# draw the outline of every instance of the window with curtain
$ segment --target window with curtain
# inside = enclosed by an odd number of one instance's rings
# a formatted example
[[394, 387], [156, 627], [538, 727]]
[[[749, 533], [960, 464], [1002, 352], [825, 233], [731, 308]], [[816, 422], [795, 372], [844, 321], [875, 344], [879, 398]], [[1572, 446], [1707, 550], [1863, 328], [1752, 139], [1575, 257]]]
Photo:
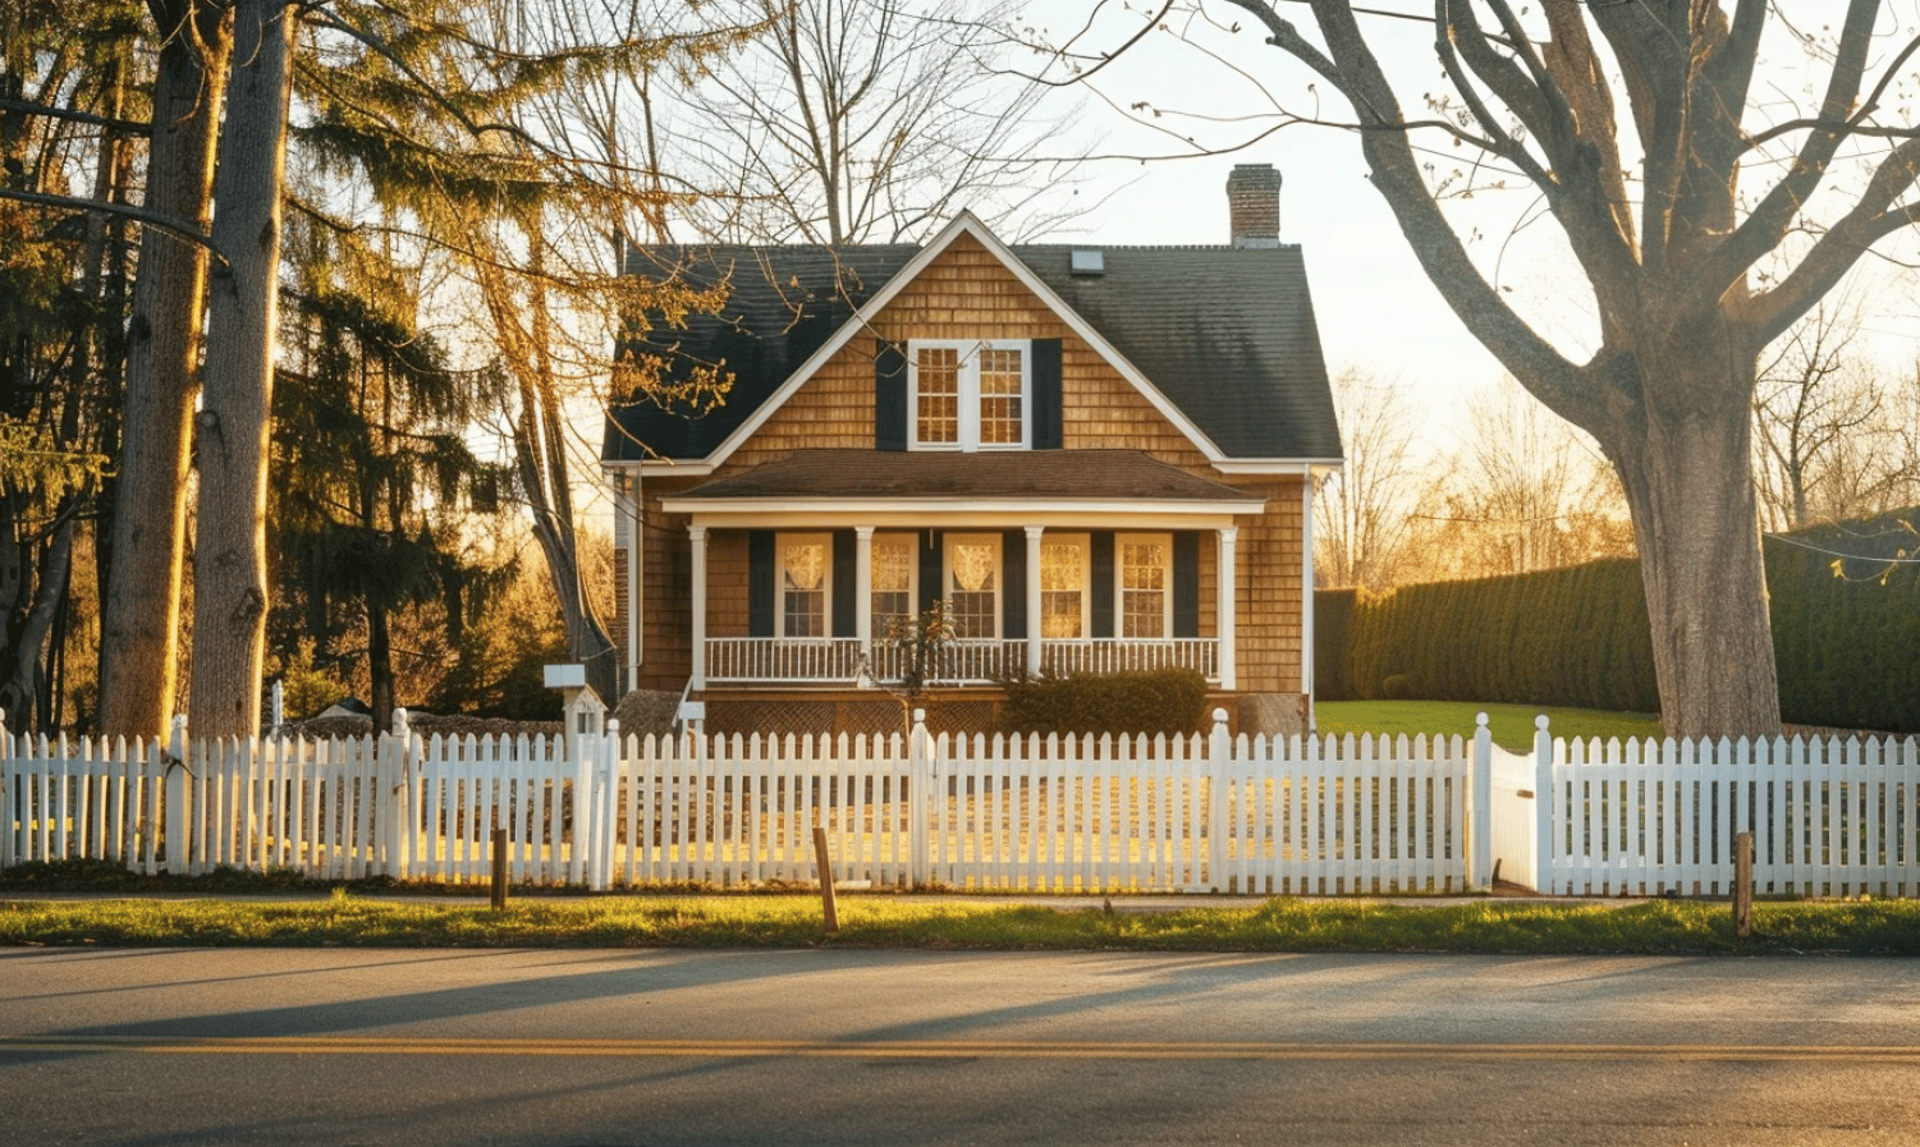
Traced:
[[1089, 578], [1088, 542], [1083, 534], [1062, 537], [1044, 536], [1040, 549], [1041, 609], [1041, 636], [1046, 639], [1074, 639], [1084, 637], [1087, 632], [1086, 616]]
[[1121, 620], [1121, 636], [1128, 638], [1160, 638], [1169, 635], [1171, 602], [1170, 583], [1170, 538], [1164, 535], [1123, 536], [1118, 539], [1118, 610]]
[[916, 536], [906, 534], [875, 534], [872, 540], [871, 555], [871, 589], [870, 593], [871, 631], [875, 638], [884, 638], [894, 621], [912, 618], [915, 568], [917, 557]]
[[994, 535], [949, 536], [946, 551], [947, 600], [954, 619], [957, 635], [962, 638], [990, 638], [999, 636], [999, 600], [1000, 538]]
[[781, 636], [787, 638], [820, 638], [828, 635], [829, 574], [831, 561], [831, 538], [826, 535], [782, 535], [779, 547], [782, 584]]

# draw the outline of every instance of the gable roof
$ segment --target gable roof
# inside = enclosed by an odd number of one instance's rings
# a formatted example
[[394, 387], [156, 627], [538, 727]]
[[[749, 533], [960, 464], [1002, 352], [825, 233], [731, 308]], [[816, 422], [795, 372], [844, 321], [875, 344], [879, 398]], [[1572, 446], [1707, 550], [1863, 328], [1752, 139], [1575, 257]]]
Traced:
[[[655, 331], [646, 343], [681, 364], [725, 361], [736, 380], [724, 404], [703, 416], [645, 401], [613, 408], [609, 416], [602, 457], [609, 461], [705, 459], [754, 425], [818, 363], [857, 331], [856, 314], [872, 315], [954, 236], [969, 231], [997, 254], [1174, 421], [1188, 426], [1208, 455], [1234, 459], [1335, 461], [1341, 457], [1338, 431], [1299, 248], [1101, 247], [1092, 244], [1003, 246], [965, 213], [928, 246], [780, 247], [711, 246], [650, 248], [634, 252], [628, 270], [653, 277], [677, 276], [700, 286], [726, 281], [731, 291], [723, 314], [690, 316], [685, 331]], [[1071, 252], [1090, 249], [1104, 253], [1104, 275], [1071, 274]]]

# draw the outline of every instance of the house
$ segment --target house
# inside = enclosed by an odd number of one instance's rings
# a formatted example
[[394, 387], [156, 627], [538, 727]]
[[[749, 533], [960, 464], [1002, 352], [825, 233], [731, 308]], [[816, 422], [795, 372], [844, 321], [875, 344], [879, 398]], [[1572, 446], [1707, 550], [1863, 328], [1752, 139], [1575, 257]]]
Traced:
[[629, 259], [634, 272], [730, 288], [724, 311], [648, 337], [686, 362], [722, 363], [736, 378], [724, 404], [698, 418], [671, 402], [639, 401], [610, 411], [602, 459], [617, 500], [617, 642], [623, 646], [623, 686], [704, 699], [709, 731], [897, 729], [899, 708], [873, 684], [891, 672], [874, 639], [937, 599], [948, 601], [962, 637], [944, 662], [936, 720], [964, 732], [991, 728], [997, 679], [1012, 671], [1099, 672], [1181, 665], [1199, 670], [1244, 732], [1301, 729], [1311, 698], [1313, 474], [1341, 464], [1340, 442], [1300, 248], [1279, 243], [1279, 174], [1268, 165], [1240, 165], [1227, 182], [1232, 243], [1198, 248], [1007, 244], [965, 212], [923, 246], [647, 248]]

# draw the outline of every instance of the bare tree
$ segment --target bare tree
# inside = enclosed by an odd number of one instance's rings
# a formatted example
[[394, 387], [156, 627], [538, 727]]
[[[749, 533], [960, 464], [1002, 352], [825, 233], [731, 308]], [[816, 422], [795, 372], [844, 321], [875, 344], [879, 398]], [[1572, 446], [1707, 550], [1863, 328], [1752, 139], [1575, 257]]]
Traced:
[[[1666, 728], [1679, 736], [1777, 731], [1778, 693], [1751, 471], [1753, 407], [1759, 353], [1819, 301], [1873, 245], [1920, 219], [1920, 203], [1909, 197], [1920, 171], [1920, 138], [1901, 93], [1915, 82], [1920, 38], [1892, 36], [1894, 15], [1878, 0], [1790, 5], [1771, 0], [1634, 0], [1626, 2], [1435, 0], [1430, 20], [1445, 94], [1427, 86], [1428, 108], [1410, 117], [1377, 49], [1405, 20], [1338, 0], [1224, 0], [1256, 21], [1265, 40], [1346, 103], [1372, 178], [1424, 269], [1459, 318], [1534, 396], [1598, 441], [1625, 487], [1639, 549]], [[1449, 217], [1441, 196], [1478, 181], [1521, 183], [1537, 196], [1582, 276], [1596, 332], [1591, 344], [1566, 350], [1529, 323], [1468, 249], [1472, 230]], [[1812, 107], [1794, 106], [1794, 87], [1763, 80], [1761, 45], [1805, 55], [1824, 76]], [[1421, 137], [1467, 156], [1464, 185], [1428, 161]], [[1327, 122], [1338, 114], [1316, 106], [1293, 119]], [[1860, 171], [1859, 180], [1829, 179], [1837, 165]]]
[[1472, 397], [1467, 404], [1468, 433], [1443, 480], [1445, 489], [1429, 519], [1434, 528], [1426, 549], [1443, 560], [1444, 568], [1431, 571], [1446, 577], [1475, 577], [1522, 573], [1632, 554], [1633, 546], [1624, 500], [1617, 478], [1580, 435], [1533, 400], [1511, 377], [1505, 377]]
[[1072, 155], [1049, 156], [1057, 124], [1042, 111], [1048, 88], [1013, 75], [1004, 67], [1011, 45], [999, 28], [1013, 17], [1013, 5], [975, 0], [938, 0], [919, 6], [900, 0], [742, 0], [739, 8], [716, 7], [714, 20], [764, 28], [738, 51], [702, 61], [679, 92], [649, 91], [671, 166], [705, 194], [687, 201], [683, 215], [702, 237], [731, 242], [839, 244], [912, 241], [932, 231], [964, 206], [1017, 239], [1034, 235], [1077, 213], [1071, 197]]
[[1414, 448], [1420, 422], [1399, 382], [1382, 382], [1367, 368], [1349, 366], [1332, 379], [1335, 410], [1341, 430], [1345, 465], [1324, 480], [1315, 502], [1316, 581], [1329, 588], [1361, 587], [1378, 590], [1397, 584], [1408, 559], [1416, 513], [1433, 484]]
[[1763, 511], [1773, 529], [1797, 529], [1817, 521], [1868, 515], [1899, 506], [1920, 478], [1920, 461], [1912, 449], [1915, 430], [1901, 410], [1899, 385], [1886, 383], [1857, 346], [1861, 328], [1858, 310], [1848, 301], [1827, 301], [1788, 331], [1772, 348], [1760, 371], [1754, 414], [1759, 446], [1755, 472]]

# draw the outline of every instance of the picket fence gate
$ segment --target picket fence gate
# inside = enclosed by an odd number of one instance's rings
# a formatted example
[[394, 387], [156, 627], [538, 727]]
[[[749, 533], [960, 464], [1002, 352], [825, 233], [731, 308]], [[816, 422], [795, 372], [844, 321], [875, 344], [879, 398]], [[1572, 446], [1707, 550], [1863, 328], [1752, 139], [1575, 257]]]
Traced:
[[644, 886], [803, 883], [816, 879], [811, 830], [823, 827], [836, 883], [1064, 892], [1199, 890], [1261, 894], [1356, 894], [1484, 889], [1499, 876], [1549, 894], [1722, 896], [1730, 890], [1735, 835], [1755, 835], [1755, 886], [1764, 894], [1920, 896], [1920, 741], [1554, 741], [1540, 717], [1531, 758], [1495, 750], [1482, 717], [1473, 737], [1231, 737], [1219, 711], [1211, 733], [1184, 737], [958, 737], [927, 732], [865, 737], [622, 737], [612, 721], [604, 734], [533, 737], [418, 737], [399, 714], [394, 732], [353, 738], [188, 740], [179, 721], [167, 743], [0, 737], [0, 866], [59, 858], [98, 858], [148, 873], [286, 869], [325, 879], [488, 880], [492, 831], [507, 830], [509, 874], [517, 882]]

